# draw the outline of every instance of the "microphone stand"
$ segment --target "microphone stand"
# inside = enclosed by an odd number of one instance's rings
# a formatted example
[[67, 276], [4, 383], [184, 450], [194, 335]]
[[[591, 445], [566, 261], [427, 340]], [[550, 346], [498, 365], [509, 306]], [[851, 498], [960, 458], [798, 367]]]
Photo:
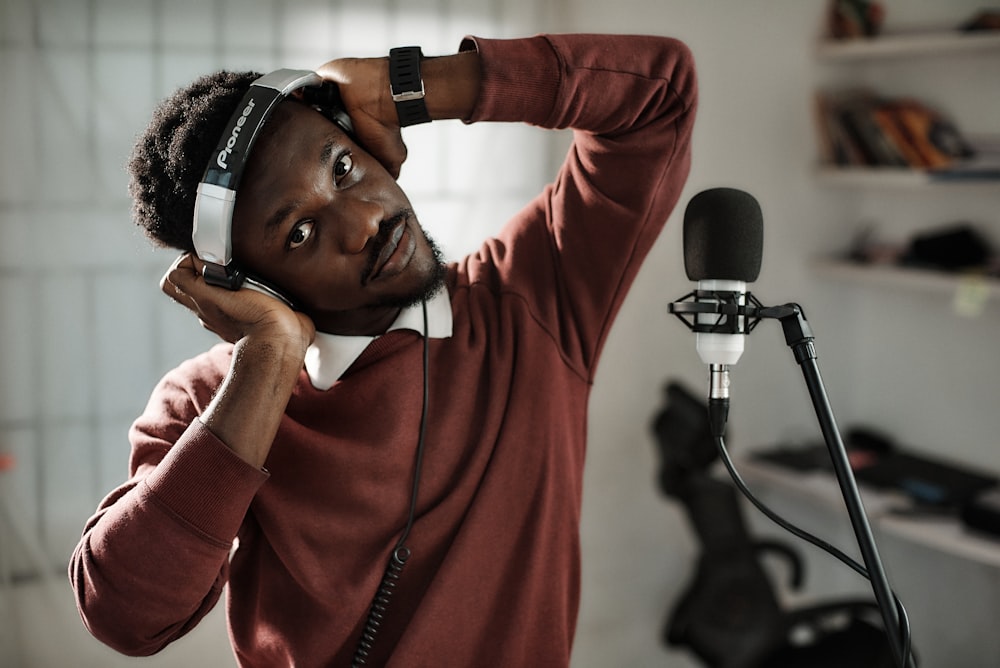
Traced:
[[[674, 314], [693, 331], [747, 334], [764, 318], [777, 320], [781, 323], [785, 339], [802, 371], [847, 509], [850, 520], [884, 624], [895, 663], [898, 667], [914, 668], [915, 664], [909, 645], [909, 638], [903, 636], [898, 602], [890, 587], [863, 504], [846, 449], [835, 420], [819, 370], [813, 334], [801, 307], [795, 303], [765, 308], [749, 291], [745, 294], [715, 291], [710, 292], [696, 291], [669, 305], [669, 311]], [[721, 316], [713, 324], [707, 325], [697, 321], [697, 316], [712, 313]], [[710, 302], [696, 301], [708, 297]]]
[[845, 446], [836, 423], [819, 370], [812, 332], [800, 306], [790, 304], [783, 306], [760, 309], [760, 317], [778, 319], [782, 327], [786, 343], [791, 349], [804, 377], [847, 509], [868, 576], [886, 628], [896, 665], [904, 666], [904, 657], [909, 656], [908, 666], [913, 666], [912, 654], [904, 649], [904, 640], [899, 637], [900, 618], [896, 600], [888, 581], [862, 501]]

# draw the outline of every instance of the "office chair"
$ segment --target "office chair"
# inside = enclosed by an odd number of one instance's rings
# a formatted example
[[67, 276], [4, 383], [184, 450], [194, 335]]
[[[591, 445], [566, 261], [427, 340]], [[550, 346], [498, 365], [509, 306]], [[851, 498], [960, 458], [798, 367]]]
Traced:
[[667, 646], [687, 648], [709, 668], [844, 668], [895, 668], [876, 602], [860, 599], [833, 601], [805, 608], [784, 610], [760, 559], [773, 555], [785, 561], [790, 571], [790, 586], [796, 590], [803, 582], [803, 563], [795, 550], [778, 541], [754, 540], [746, 527], [735, 487], [707, 472], [719, 456], [709, 430], [707, 406], [673, 380], [665, 386], [664, 405], [652, 422], [660, 464], [657, 481], [660, 492], [682, 504], [701, 546], [693, 579], [669, 610], [661, 638]]

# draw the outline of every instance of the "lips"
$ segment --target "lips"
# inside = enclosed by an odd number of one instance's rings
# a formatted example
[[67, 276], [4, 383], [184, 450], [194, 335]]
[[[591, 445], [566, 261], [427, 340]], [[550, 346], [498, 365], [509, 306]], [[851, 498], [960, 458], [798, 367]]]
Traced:
[[399, 216], [387, 221], [387, 233], [379, 233], [379, 239], [380, 243], [375, 246], [377, 250], [371, 269], [366, 275], [365, 284], [372, 282], [382, 277], [394, 275], [404, 268], [412, 255], [414, 244], [412, 237], [408, 232], [405, 216]]

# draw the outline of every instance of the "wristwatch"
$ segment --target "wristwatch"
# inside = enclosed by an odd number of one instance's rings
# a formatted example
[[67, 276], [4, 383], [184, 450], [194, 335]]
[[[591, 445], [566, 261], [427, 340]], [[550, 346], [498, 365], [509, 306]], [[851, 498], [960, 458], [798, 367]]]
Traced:
[[431, 121], [424, 99], [425, 93], [420, 70], [421, 50], [419, 46], [396, 47], [390, 50], [389, 59], [390, 92], [396, 107], [400, 128]]

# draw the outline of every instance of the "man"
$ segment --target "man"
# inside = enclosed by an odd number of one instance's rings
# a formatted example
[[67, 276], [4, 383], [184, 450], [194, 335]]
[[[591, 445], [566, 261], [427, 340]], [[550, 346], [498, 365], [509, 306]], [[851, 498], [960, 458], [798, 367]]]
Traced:
[[[678, 198], [689, 168], [696, 85], [690, 54], [682, 44], [663, 37], [564, 35], [512, 40], [465, 39], [459, 54], [421, 60], [429, 118], [524, 122], [548, 128], [574, 128], [574, 143], [556, 179], [475, 254], [443, 267], [395, 180], [405, 156], [384, 59], [334, 60], [317, 71], [337, 84], [354, 128], [353, 138], [300, 100], [283, 101], [255, 146], [239, 190], [233, 220], [233, 256], [251, 272], [289, 293], [296, 310], [267, 295], [206, 285], [200, 261], [188, 252], [166, 274], [161, 288], [226, 341], [166, 375], [131, 430], [131, 478], [106, 498], [87, 526], [69, 567], [81, 614], [92, 634], [126, 654], [152, 654], [184, 634], [215, 605], [226, 583], [231, 642], [241, 666], [565, 666], [569, 663], [579, 598], [579, 524], [587, 400], [601, 349], [628, 287]], [[156, 240], [190, 252], [194, 190], [220, 134], [253, 77], [219, 74], [181, 91], [159, 109], [132, 162], [136, 218]]]

